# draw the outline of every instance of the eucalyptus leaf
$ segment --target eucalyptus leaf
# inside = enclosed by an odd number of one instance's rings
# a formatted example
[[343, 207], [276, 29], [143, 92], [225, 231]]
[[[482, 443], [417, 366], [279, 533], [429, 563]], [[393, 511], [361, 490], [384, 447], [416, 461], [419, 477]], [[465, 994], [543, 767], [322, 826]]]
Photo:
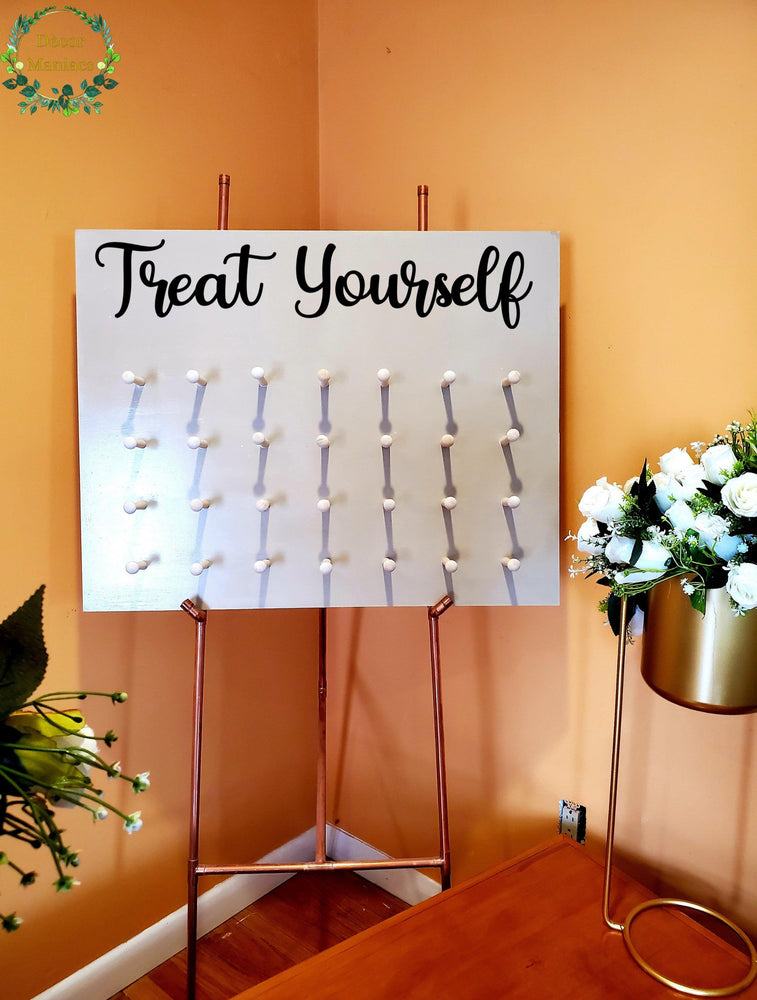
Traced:
[[44, 678], [48, 660], [42, 629], [42, 609], [44, 586], [41, 586], [28, 600], [0, 624], [0, 720], [4, 720], [26, 702]]

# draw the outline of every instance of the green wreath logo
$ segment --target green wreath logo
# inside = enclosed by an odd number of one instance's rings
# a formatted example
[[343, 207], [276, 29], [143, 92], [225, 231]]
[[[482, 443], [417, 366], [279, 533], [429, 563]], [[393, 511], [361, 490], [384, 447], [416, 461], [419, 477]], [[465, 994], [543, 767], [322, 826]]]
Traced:
[[[101, 15], [89, 15], [84, 11], [68, 5], [63, 8], [52, 6], [36, 11], [30, 16], [20, 15], [14, 23], [9, 36], [7, 51], [0, 54], [0, 61], [6, 64], [7, 79], [3, 81], [3, 86], [12, 91], [18, 90], [23, 100], [17, 103], [22, 115], [27, 111], [33, 116], [41, 107], [52, 113], [59, 112], [66, 118], [83, 110], [88, 115], [101, 113], [102, 105], [100, 98], [105, 91], [113, 90], [118, 84], [114, 77], [115, 67], [122, 57], [114, 49], [109, 26]], [[30, 80], [25, 62], [20, 51], [20, 43], [34, 25], [50, 14], [67, 10], [84, 23], [97, 35], [101, 35], [104, 45], [103, 57], [93, 66], [95, 73], [91, 80], [83, 79], [80, 84], [80, 93], [75, 93], [74, 87], [67, 83], [58, 88], [52, 86], [50, 94], [44, 93], [39, 79]], [[30, 60], [30, 69], [34, 69], [33, 60]]]

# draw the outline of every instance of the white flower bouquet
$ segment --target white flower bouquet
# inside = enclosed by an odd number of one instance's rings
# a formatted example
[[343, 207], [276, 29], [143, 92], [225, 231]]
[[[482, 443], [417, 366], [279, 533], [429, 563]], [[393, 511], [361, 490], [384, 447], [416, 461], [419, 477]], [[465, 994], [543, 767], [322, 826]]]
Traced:
[[640, 475], [621, 486], [601, 478], [585, 491], [577, 507], [585, 519], [575, 534], [570, 534], [582, 556], [574, 555], [570, 575], [600, 576], [598, 582], [608, 588], [608, 596], [599, 604], [616, 635], [619, 630], [621, 597], [628, 598], [628, 618], [633, 632], [639, 632], [646, 601], [646, 592], [662, 580], [678, 577], [695, 610], [705, 611], [707, 590], [726, 587], [734, 614], [741, 615], [757, 607], [757, 417], [753, 416], [746, 427], [735, 421], [708, 446], [701, 442], [691, 443], [696, 462], [685, 448], [676, 447], [661, 457], [658, 472], [652, 475], [645, 459]]

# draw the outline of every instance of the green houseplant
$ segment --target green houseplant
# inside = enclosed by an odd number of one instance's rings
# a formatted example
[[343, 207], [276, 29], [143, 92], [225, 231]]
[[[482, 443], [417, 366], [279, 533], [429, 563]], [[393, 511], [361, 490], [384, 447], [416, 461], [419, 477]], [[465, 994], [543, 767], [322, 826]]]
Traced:
[[[53, 707], [94, 696], [109, 698], [115, 705], [127, 701], [125, 692], [70, 691], [34, 694], [45, 675], [48, 659], [42, 628], [43, 587], [39, 588], [30, 598], [0, 624], [0, 839], [0, 849], [5, 838], [46, 850], [58, 875], [53, 884], [58, 892], [68, 892], [76, 883], [69, 871], [79, 866], [79, 855], [65, 843], [55, 810], [74, 807], [88, 811], [96, 822], [112, 813], [120, 817], [128, 833], [137, 831], [142, 825], [141, 812], [126, 813], [107, 801], [102, 790], [92, 778], [99, 772], [107, 778], [128, 781], [136, 794], [149, 788], [149, 772], [130, 777], [122, 773], [119, 763], [107, 763], [99, 754], [98, 740], [110, 748], [118, 737], [112, 730], [97, 738], [78, 708]], [[25, 870], [14, 861], [8, 850], [0, 850], [0, 865], [14, 871], [22, 886], [31, 886], [37, 879], [36, 871]], [[23, 921], [14, 913], [0, 913], [3, 930], [15, 931]]]

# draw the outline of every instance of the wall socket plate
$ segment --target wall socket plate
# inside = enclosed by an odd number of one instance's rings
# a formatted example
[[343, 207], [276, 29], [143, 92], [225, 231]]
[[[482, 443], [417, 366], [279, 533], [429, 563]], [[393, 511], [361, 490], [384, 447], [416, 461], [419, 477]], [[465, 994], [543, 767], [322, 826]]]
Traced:
[[585, 844], [586, 838], [586, 807], [570, 800], [561, 799], [559, 803], [559, 821], [558, 832], [567, 835], [580, 844]]

